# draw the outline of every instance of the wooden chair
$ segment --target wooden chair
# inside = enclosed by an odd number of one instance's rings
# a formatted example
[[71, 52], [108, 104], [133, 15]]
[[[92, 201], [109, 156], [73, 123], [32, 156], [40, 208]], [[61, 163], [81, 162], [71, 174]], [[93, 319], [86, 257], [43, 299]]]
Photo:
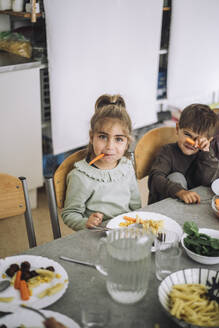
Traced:
[[64, 206], [65, 195], [66, 189], [66, 182], [67, 174], [73, 169], [75, 162], [79, 161], [86, 157], [87, 149], [82, 149], [72, 154], [64, 160], [56, 170], [53, 177], [46, 177], [45, 180], [46, 187], [49, 205], [50, 216], [53, 232], [54, 239], [61, 237], [60, 225], [59, 224], [58, 209], [62, 209]]
[[135, 164], [136, 176], [139, 180], [149, 175], [150, 169], [153, 162], [157, 153], [162, 146], [168, 143], [176, 142], [177, 138], [176, 133], [176, 127], [168, 127], [164, 126], [166, 127], [161, 127], [155, 128], [149, 131], [143, 135], [137, 143], [134, 153]]
[[33, 222], [29, 197], [27, 185], [25, 177], [20, 177], [18, 178], [4, 173], [0, 173], [0, 219], [6, 218], [19, 215], [24, 214], [28, 239], [30, 248], [36, 246], [36, 240]]

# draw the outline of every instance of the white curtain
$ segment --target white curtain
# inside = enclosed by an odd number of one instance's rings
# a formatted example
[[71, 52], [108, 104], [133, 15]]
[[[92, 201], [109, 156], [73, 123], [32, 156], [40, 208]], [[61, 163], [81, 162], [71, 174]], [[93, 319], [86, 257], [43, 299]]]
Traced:
[[219, 89], [219, 21], [218, 17], [219, 13], [219, 0], [172, 0], [172, 12], [170, 36], [169, 56], [168, 65], [168, 80], [167, 85], [168, 99], [168, 103], [180, 107], [184, 107], [191, 103], [196, 102], [210, 103], [213, 99], [213, 92], [218, 93]]
[[88, 141], [89, 121], [94, 111], [94, 105], [97, 98], [104, 93], [114, 94], [119, 93], [125, 98], [127, 109], [131, 116], [134, 129], [156, 122], [156, 102], [160, 39], [162, 16], [162, 0], [48, 0], [44, 0], [46, 19], [51, 101], [52, 131], [53, 145], [55, 154], [63, 152], [85, 145]]

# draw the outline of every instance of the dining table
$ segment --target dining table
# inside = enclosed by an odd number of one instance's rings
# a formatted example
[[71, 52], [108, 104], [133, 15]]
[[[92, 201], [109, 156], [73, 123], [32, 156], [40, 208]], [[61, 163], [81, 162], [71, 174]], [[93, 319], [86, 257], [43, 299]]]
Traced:
[[[60, 256], [64, 256], [84, 261], [95, 263], [97, 259], [97, 252], [100, 238], [105, 237], [105, 232], [100, 232], [87, 229], [85, 229], [66, 236], [27, 250], [21, 254], [35, 255], [46, 257], [52, 259], [62, 265], [68, 274], [69, 282], [68, 288], [62, 297], [54, 303], [44, 309], [59, 312], [71, 318], [82, 327], [81, 316], [81, 310], [84, 304], [89, 302], [94, 304], [98, 299], [109, 309], [110, 317], [106, 327], [118, 328], [121, 327], [131, 328], [136, 320], [140, 320], [145, 323], [145, 327], [150, 328], [160, 327], [161, 328], [175, 328], [176, 324], [163, 310], [159, 302], [158, 295], [158, 289], [160, 282], [155, 275], [155, 265], [154, 252], [152, 252], [152, 256], [150, 268], [150, 279], [147, 292], [143, 299], [137, 303], [133, 304], [121, 304], [114, 301], [107, 292], [105, 281], [106, 277], [99, 272], [96, 268], [60, 260]], [[197, 224], [199, 228], [219, 229], [219, 219], [212, 210], [211, 205], [212, 198], [214, 194], [209, 187], [200, 186], [194, 189], [200, 196], [201, 200], [199, 204], [186, 204], [178, 199], [168, 198], [150, 205], [145, 206], [138, 211], [158, 213], [166, 216], [176, 221], [182, 228], [185, 221], [193, 221]], [[189, 268], [206, 268], [219, 271], [219, 264], [209, 265], [200, 264], [188, 257], [183, 249], [178, 270]]]

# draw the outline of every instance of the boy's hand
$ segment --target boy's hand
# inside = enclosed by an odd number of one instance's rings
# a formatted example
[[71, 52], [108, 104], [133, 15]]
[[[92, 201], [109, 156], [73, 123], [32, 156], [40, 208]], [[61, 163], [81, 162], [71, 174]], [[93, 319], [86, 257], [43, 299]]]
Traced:
[[87, 222], [86, 225], [87, 228], [91, 228], [99, 225], [102, 223], [103, 215], [102, 213], [96, 212], [98, 213], [94, 213], [89, 216], [91, 217], [89, 217]]
[[198, 141], [199, 147], [197, 147], [201, 150], [205, 151], [209, 151], [210, 145], [211, 140], [212, 142], [213, 137], [212, 137], [209, 139], [208, 139], [205, 137], [200, 137]]
[[181, 199], [183, 201], [187, 204], [200, 203], [200, 197], [196, 192], [192, 191], [184, 190], [185, 189], [181, 190], [175, 194], [177, 198]]

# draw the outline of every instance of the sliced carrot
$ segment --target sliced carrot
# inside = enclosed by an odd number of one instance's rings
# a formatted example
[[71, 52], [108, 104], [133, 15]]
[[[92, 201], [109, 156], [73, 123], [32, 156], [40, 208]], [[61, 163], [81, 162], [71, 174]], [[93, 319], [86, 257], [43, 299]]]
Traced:
[[103, 154], [101, 154], [97, 156], [92, 160], [89, 162], [89, 165], [91, 165], [95, 162], [103, 157], [104, 157], [105, 154], [101, 153]]
[[188, 137], [187, 139], [186, 137], [186, 140], [189, 144], [194, 145], [195, 145], [195, 141]]
[[21, 299], [24, 300], [29, 300], [30, 296], [30, 294], [28, 286], [25, 280], [21, 280], [20, 283], [20, 291]]
[[16, 274], [14, 285], [15, 290], [16, 289], [20, 289], [20, 284], [22, 271], [20, 270], [18, 270]]
[[132, 221], [134, 224], [136, 222], [136, 218], [129, 217], [127, 216], [122, 217], [127, 221]]
[[218, 207], [219, 205], [219, 198], [215, 199], [215, 203]]

